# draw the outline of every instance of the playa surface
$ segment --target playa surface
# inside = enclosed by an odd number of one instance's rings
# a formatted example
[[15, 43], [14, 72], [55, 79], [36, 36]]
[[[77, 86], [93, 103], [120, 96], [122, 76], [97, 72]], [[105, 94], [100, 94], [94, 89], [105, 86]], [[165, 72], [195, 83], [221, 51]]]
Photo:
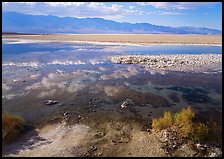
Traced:
[[164, 34], [113, 34], [62, 34], [36, 35], [12, 35], [8, 34], [10, 35], [3, 35], [2, 38], [9, 39], [21, 39], [32, 40], [53, 41], [75, 42], [77, 41], [88, 42], [105, 42], [120, 43], [139, 44], [178, 44], [209, 45], [222, 45], [222, 36], [220, 35], [186, 35]]

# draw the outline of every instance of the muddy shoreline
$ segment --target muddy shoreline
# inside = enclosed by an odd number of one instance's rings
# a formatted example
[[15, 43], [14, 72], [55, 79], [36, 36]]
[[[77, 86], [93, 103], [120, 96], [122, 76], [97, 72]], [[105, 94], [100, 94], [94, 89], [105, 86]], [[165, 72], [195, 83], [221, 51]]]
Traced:
[[[149, 131], [149, 123], [142, 122], [141, 119], [133, 119], [129, 118], [121, 119], [115, 119], [108, 114], [102, 115], [99, 114], [94, 117], [86, 116], [82, 116], [82, 119], [78, 122], [74, 123], [70, 121], [68, 123], [69, 118], [75, 118], [71, 115], [63, 118], [50, 121], [40, 128], [35, 129], [28, 132], [18, 141], [12, 145], [3, 147], [3, 156], [9, 156], [14, 157], [18, 156], [23, 157], [33, 156], [39, 157], [43, 156], [54, 157], [63, 157], [67, 156], [74, 157], [108, 157], [112, 156], [117, 157], [178, 157], [197, 157], [217, 155], [220, 156], [220, 149], [215, 146], [206, 147], [207, 151], [205, 152], [186, 143], [179, 146], [170, 152], [167, 150], [167, 146], [165, 142], [161, 141], [160, 134], [156, 134]], [[204, 147], [208, 145], [203, 145], [200, 147]]]
[[[81, 156], [85, 157], [96, 156], [118, 156], [116, 157], [123, 156], [163, 157], [174, 156], [205, 156], [196, 150], [192, 150], [187, 144], [185, 144], [177, 149], [171, 154], [167, 153], [164, 148], [164, 143], [157, 140], [157, 136], [149, 131], [151, 118], [159, 116], [165, 110], [170, 110], [170, 107], [163, 106], [157, 107], [146, 105], [137, 102], [138, 100], [133, 98], [135, 104], [131, 105], [126, 108], [122, 108], [121, 105], [126, 97], [120, 98], [121, 94], [117, 96], [112, 96], [110, 100], [105, 96], [99, 95], [103, 93], [95, 91], [95, 87], [91, 87], [90, 89], [85, 89], [79, 93], [81, 95], [67, 100], [66, 102], [59, 107], [59, 111], [55, 114], [38, 122], [34, 129], [24, 133], [21, 140], [3, 148], [3, 156]], [[55, 107], [58, 103], [50, 105], [45, 105], [45, 107]], [[172, 111], [176, 112], [179, 108], [172, 107]], [[144, 116], [141, 111], [147, 112], [148, 116]], [[122, 90], [122, 94], [127, 94], [123, 88], [119, 88]], [[44, 147], [45, 151], [38, 151]], [[88, 92], [86, 96], [82, 96], [82, 94], [86, 94]], [[127, 95], [131, 97], [133, 95], [129, 94]], [[61, 144], [67, 142], [70, 144]], [[116, 101], [114, 104], [112, 99]], [[60, 145], [58, 143], [60, 139]], [[27, 145], [25, 147], [21, 145]]]

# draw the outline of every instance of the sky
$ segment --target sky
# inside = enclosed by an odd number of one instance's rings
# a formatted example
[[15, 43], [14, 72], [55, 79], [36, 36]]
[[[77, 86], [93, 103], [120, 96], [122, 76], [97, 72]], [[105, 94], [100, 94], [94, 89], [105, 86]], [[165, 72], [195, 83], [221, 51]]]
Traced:
[[95, 17], [102, 18], [119, 22], [140, 23], [149, 23], [157, 25], [170, 26], [177, 27], [182, 26], [205, 27], [213, 29], [217, 29], [222, 30], [222, 2], [2, 2], [2, 11], [12, 11], [26, 14], [39, 15], [50, 15], [62, 17], [91, 18]]

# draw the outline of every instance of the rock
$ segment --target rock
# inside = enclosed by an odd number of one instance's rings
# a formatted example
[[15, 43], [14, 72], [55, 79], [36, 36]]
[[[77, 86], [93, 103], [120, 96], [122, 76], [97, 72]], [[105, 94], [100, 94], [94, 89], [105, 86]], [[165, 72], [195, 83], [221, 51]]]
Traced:
[[86, 153], [85, 152], [84, 157], [90, 157], [92, 155], [90, 153]]
[[96, 151], [97, 149], [98, 148], [94, 146], [90, 146], [90, 148], [92, 151]]
[[198, 143], [197, 142], [196, 146], [199, 150], [199, 147], [202, 146]]
[[104, 136], [104, 133], [103, 132], [99, 132], [94, 135], [98, 138], [100, 138]]
[[96, 155], [98, 156], [102, 156], [102, 154], [104, 153], [100, 152]]
[[213, 153], [210, 154], [209, 157], [217, 157], [217, 154], [213, 152]]
[[69, 115], [69, 113], [67, 112], [65, 112], [64, 115], [65, 116]]
[[125, 135], [125, 132], [123, 130], [119, 133], [122, 135]]
[[122, 110], [124, 108], [127, 108], [128, 104], [127, 102], [123, 102], [121, 106]]
[[203, 151], [207, 150], [206, 149], [206, 144], [205, 146], [198, 143], [199, 144], [196, 144], [197, 149]]
[[23, 82], [26, 82], [24, 79]]
[[48, 100], [46, 100], [46, 105], [51, 105], [59, 103], [58, 101]]
[[[139, 64], [145, 67], [148, 67], [153, 69], [156, 68], [166, 70], [175, 70], [186, 71], [190, 68], [203, 66], [216, 63], [220, 63], [222, 61], [222, 57], [221, 55], [203, 54], [203, 56], [199, 55], [184, 54], [177, 54], [175, 55], [147, 55], [149, 56], [141, 55], [134, 55], [118, 56], [110, 57], [111, 62], [115, 63], [124, 64]], [[181, 67], [183, 69], [178, 69]]]
[[221, 157], [222, 156], [222, 152], [221, 149], [217, 148], [213, 148], [211, 151], [213, 152], [207, 157]]
[[134, 104], [132, 100], [130, 99], [126, 99], [121, 105], [122, 110], [123, 108], [127, 108], [129, 106], [133, 106]]

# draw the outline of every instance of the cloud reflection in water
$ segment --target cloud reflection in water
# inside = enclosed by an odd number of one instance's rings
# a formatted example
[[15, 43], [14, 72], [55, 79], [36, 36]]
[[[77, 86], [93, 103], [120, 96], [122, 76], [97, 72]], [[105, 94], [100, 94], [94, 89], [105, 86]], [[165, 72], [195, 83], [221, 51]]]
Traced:
[[[40, 89], [38, 90], [43, 90], [38, 97], [42, 97], [55, 94], [57, 89], [57, 91], [72, 93], [79, 91], [85, 88], [88, 84], [93, 83], [96, 81], [96, 77], [94, 77], [91, 75], [94, 74], [98, 73], [94, 71], [84, 70], [78, 70], [71, 73], [66, 73], [62, 74], [56, 73], [49, 73], [47, 77], [43, 77], [42, 80], [31, 85], [26, 87], [25, 90], [29, 91], [31, 90], [35, 90]], [[92, 74], [86, 74], [86, 72], [91, 72]]]

